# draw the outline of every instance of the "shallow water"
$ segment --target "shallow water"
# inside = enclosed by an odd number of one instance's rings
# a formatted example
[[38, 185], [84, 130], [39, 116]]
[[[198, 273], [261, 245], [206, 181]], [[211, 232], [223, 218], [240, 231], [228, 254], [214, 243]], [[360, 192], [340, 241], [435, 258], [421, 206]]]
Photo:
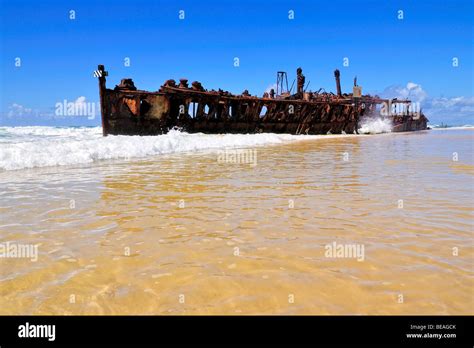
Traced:
[[[110, 160], [84, 161], [79, 165], [0, 171], [0, 243], [37, 244], [39, 253], [36, 263], [27, 258], [0, 258], [0, 314], [474, 314], [473, 275], [474, 130], [466, 129], [329, 138], [311, 137], [304, 141], [242, 142], [256, 151], [257, 163], [222, 163], [218, 149], [240, 143], [216, 140], [213, 149], [188, 153], [137, 153], [149, 157]], [[326, 249], [332, 244], [364, 246], [363, 257], [327, 257]]]

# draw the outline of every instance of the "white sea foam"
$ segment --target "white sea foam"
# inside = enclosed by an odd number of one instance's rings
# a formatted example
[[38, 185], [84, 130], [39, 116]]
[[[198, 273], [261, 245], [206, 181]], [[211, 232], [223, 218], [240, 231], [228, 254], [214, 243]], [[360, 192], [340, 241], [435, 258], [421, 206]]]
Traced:
[[445, 129], [453, 130], [466, 129], [470, 129], [474, 128], [474, 125], [470, 125], [454, 126], [443, 125], [433, 124], [428, 124], [428, 128], [429, 127], [433, 130], [447, 130]]
[[367, 118], [362, 120], [361, 120], [360, 124], [359, 133], [364, 134], [373, 134], [388, 133], [392, 131], [392, 124], [390, 120], [386, 118], [385, 119], [379, 118]]
[[283, 143], [293, 141], [334, 137], [338, 137], [342, 135], [334, 135], [330, 136], [275, 134], [268, 133], [256, 134], [226, 134], [222, 135], [192, 134], [181, 132], [174, 130], [165, 135], [155, 136], [114, 136], [102, 137], [102, 131], [100, 127], [92, 128], [23, 127], [22, 127], [0, 127], [0, 170], [13, 170], [38, 167], [85, 164], [107, 159], [127, 159], [174, 153], [227, 148], [248, 147]]

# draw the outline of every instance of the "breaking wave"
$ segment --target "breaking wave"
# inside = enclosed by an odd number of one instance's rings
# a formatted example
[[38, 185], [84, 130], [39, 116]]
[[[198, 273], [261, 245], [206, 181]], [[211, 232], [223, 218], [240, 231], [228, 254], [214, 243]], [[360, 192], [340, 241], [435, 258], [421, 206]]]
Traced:
[[156, 136], [113, 136], [103, 137], [101, 127], [64, 128], [50, 127], [0, 127], [0, 170], [12, 170], [39, 167], [86, 164], [108, 159], [124, 159], [137, 158], [156, 155], [217, 149], [229, 147], [248, 147], [282, 143], [291, 141], [333, 137], [338, 136], [297, 135], [264, 133], [260, 134], [234, 134], [212, 135], [199, 133], [193, 134], [173, 130], [164, 135]]
[[367, 119], [362, 119], [360, 123], [359, 133], [362, 134], [373, 134], [388, 133], [392, 131], [392, 124], [390, 120], [389, 119], [375, 118], [365, 118]]

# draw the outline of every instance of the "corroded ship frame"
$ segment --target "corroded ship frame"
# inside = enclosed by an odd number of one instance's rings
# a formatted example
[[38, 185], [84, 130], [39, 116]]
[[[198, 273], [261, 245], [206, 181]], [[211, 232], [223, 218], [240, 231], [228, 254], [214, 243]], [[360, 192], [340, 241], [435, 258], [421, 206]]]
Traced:
[[[353, 94], [341, 94], [340, 73], [337, 69], [334, 73], [336, 82], [337, 94], [322, 92], [306, 92], [304, 88], [305, 80], [300, 67], [297, 71], [297, 91], [293, 96], [288, 88], [286, 73], [278, 71], [277, 94], [273, 89], [261, 97], [251, 96], [246, 90], [238, 96], [222, 90], [205, 90], [199, 82], [194, 81], [189, 88], [187, 79], [181, 79], [178, 86], [174, 80], [167, 80], [157, 92], [137, 90], [132, 79], [122, 79], [120, 84], [113, 89], [106, 88], [106, 79], [107, 73], [103, 65], [99, 65], [95, 73], [99, 80], [99, 86], [103, 135], [159, 135], [177, 127], [187, 132], [220, 133], [259, 133], [264, 132], [298, 134], [327, 134], [356, 133], [359, 128], [359, 121], [365, 117], [380, 117], [377, 106], [382, 104], [389, 105], [393, 101], [375, 96], [361, 95], [361, 88], [354, 79]], [[393, 124], [393, 132], [427, 130], [427, 119], [421, 112], [412, 112], [407, 108], [403, 112], [388, 116]], [[410, 100], [392, 100], [399, 104], [410, 105]], [[286, 90], [283, 88], [286, 79]]]

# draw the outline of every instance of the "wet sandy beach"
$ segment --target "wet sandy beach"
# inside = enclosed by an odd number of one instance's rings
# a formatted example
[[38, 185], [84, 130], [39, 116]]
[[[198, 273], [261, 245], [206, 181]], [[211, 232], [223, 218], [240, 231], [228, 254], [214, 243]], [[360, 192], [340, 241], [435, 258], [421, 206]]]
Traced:
[[[0, 172], [0, 243], [39, 245], [37, 262], [27, 258], [0, 257], [0, 314], [474, 314], [473, 272], [474, 130], [467, 129], [308, 140], [256, 147], [256, 165], [218, 161], [219, 150], [154, 156], [138, 159], [105, 161], [73, 166], [38, 168]], [[326, 253], [335, 246], [363, 246], [363, 255]]]

